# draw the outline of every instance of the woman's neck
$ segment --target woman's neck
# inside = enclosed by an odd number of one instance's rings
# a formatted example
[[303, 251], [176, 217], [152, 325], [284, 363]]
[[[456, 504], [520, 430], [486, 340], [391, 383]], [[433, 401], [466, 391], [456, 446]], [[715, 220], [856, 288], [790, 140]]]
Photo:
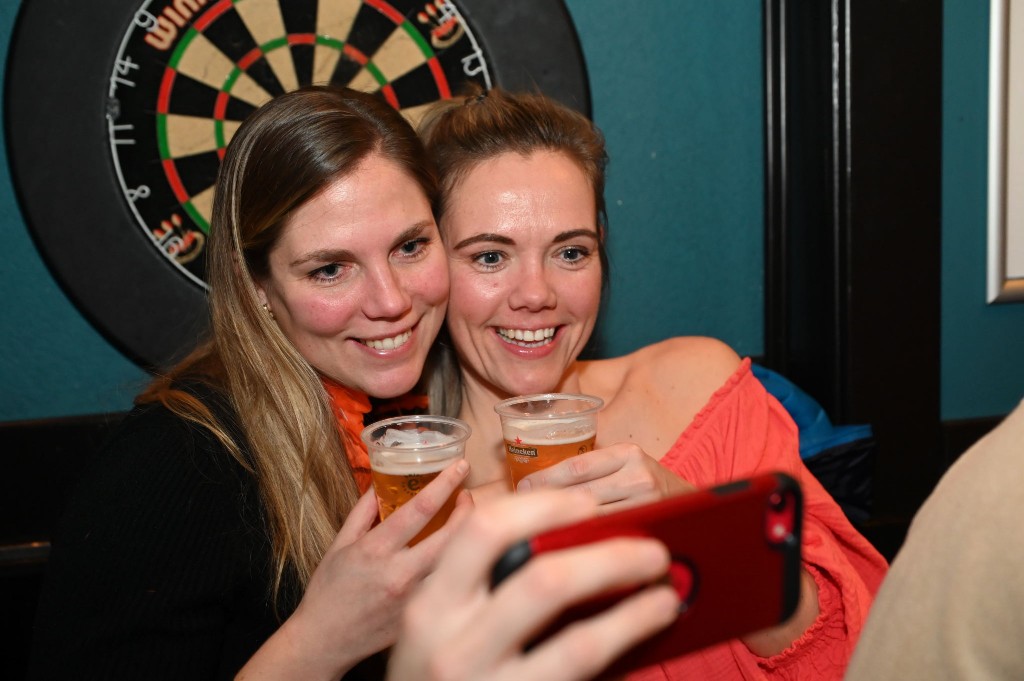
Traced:
[[468, 423], [472, 429], [472, 434], [466, 445], [466, 458], [471, 468], [466, 487], [471, 488], [492, 483], [507, 477], [503, 443], [499, 418], [493, 409], [494, 405], [505, 397], [478, 384], [468, 382], [464, 379], [462, 390], [462, 401], [459, 417]]

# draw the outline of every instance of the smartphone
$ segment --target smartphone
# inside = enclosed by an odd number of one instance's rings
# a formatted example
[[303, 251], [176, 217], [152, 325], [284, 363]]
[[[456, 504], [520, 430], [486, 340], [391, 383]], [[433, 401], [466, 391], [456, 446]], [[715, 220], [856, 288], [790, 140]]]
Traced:
[[[672, 625], [625, 653], [606, 673], [620, 674], [678, 657], [703, 647], [742, 636], [784, 622], [794, 613], [800, 595], [802, 496], [798, 483], [788, 474], [773, 472], [675, 497], [541, 533], [510, 547], [495, 565], [492, 574], [492, 589], [532, 558], [541, 554], [614, 537], [650, 537], [660, 540], [669, 550], [672, 562], [666, 579], [677, 590], [681, 602], [677, 619]], [[607, 594], [572, 607], [539, 637], [538, 641], [574, 620], [595, 614], [637, 589]]]

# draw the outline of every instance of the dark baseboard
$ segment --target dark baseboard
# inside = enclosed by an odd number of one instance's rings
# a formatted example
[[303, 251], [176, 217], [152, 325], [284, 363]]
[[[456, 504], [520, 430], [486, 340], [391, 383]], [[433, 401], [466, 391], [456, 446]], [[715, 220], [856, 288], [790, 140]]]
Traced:
[[[124, 414], [104, 414], [92, 416], [0, 423], [0, 449], [4, 454], [0, 459], [0, 546], [29, 546], [47, 542], [65, 506], [71, 490], [111, 430]], [[14, 562], [25, 563], [28, 551], [8, 552]]]
[[93, 416], [1, 423], [0, 428], [0, 531], [0, 599], [2, 614], [0, 623], [0, 676], [7, 678], [24, 678], [27, 673], [32, 627], [49, 551], [49, 541], [74, 486], [111, 430], [124, 414], [104, 414]]

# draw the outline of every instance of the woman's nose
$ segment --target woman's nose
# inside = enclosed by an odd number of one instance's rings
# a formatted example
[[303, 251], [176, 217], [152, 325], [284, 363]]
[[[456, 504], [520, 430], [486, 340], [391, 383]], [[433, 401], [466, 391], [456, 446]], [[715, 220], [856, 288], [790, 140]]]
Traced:
[[543, 268], [527, 268], [521, 272], [509, 296], [509, 304], [514, 309], [539, 310], [554, 307], [557, 299], [556, 293]]
[[371, 318], [397, 318], [406, 313], [411, 307], [411, 298], [406, 290], [401, 277], [390, 265], [374, 269], [368, 280], [368, 285], [364, 300], [363, 307], [365, 314]]

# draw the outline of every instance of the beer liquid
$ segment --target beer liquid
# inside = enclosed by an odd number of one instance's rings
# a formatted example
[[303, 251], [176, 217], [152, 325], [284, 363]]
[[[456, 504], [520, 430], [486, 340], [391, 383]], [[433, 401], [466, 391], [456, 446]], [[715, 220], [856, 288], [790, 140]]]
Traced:
[[571, 439], [545, 440], [528, 442], [519, 437], [518, 441], [505, 439], [506, 459], [509, 467], [513, 491], [522, 478], [534, 472], [556, 464], [572, 456], [591, 451], [594, 447], [597, 432], [593, 432], [581, 439]]
[[[437, 470], [408, 474], [371, 471], [381, 520], [385, 519], [400, 506], [408, 501], [439, 475], [445, 466]], [[438, 512], [409, 544], [414, 545], [442, 527], [455, 508], [456, 499], [461, 487], [453, 492]]]

